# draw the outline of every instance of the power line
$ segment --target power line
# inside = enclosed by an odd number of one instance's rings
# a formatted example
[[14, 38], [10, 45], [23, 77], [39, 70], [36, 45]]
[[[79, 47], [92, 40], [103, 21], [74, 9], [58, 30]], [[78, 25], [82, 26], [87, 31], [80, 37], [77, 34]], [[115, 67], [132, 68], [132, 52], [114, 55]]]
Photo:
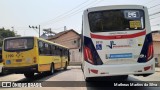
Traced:
[[91, 4], [91, 5], [94, 4], [94, 5], [99, 3], [103, 1], [104, 0], [97, 1], [99, 2], [93, 3], [94, 2], [98, 0], [96, 0], [91, 3], [93, 4], [90, 3], [81, 8], [76, 11], [69, 14], [57, 20], [52, 22], [53, 23], [51, 24], [56, 23], [60, 21], [62, 21], [67, 18], [75, 15], [83, 11], [82, 9], [85, 7], [86, 7]]
[[95, 0], [86, 5], [81, 8], [77, 9], [77, 10], [66, 15], [54, 21], [54, 20], [51, 20], [49, 21], [53, 23], [54, 22], [54, 23], [57, 22], [61, 21], [65, 18], [80, 11], [81, 9], [87, 6], [96, 1], [98, 0]]
[[158, 5], [155, 5], [151, 7], [147, 8], [150, 9], [151, 9], [160, 5], [160, 4], [156, 4]]
[[151, 25], [152, 27], [156, 26], [160, 26], [160, 24], [154, 24], [156, 25]]
[[52, 30], [57, 30], [65, 27], [60, 27]]
[[145, 5], [154, 1], [157, 1], [155, 0], [150, 0], [150, 1], [145, 3], [144, 5]]
[[159, 15], [158, 17], [149, 18], [151, 19], [149, 20], [155, 19], [160, 17]]
[[55, 18], [43, 23], [40, 24], [43, 24], [49, 22], [56, 19], [61, 17], [65, 15], [66, 13], [67, 15], [69, 11], [69, 13], [73, 11], [77, 8], [90, 1], [88, 0], [86, 0], [86, 1], [82, 3], [70, 10], [65, 12], [65, 13], [62, 14], [56, 17]]
[[160, 11], [155, 13], [149, 15], [149, 16], [153, 16], [157, 14], [160, 14]]

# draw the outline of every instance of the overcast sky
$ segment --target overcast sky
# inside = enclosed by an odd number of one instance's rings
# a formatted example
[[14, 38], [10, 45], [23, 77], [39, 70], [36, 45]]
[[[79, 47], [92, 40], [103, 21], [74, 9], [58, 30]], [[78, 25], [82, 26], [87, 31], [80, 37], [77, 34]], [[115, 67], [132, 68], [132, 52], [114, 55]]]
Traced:
[[[41, 25], [41, 32], [42, 34], [42, 29], [48, 28], [52, 28], [52, 31], [57, 32], [63, 31], [63, 27], [66, 26], [68, 30], [69, 29], [73, 29], [77, 31], [79, 33], [81, 32], [82, 12], [85, 9], [91, 7], [100, 6], [113, 5], [132, 4], [144, 5], [148, 7], [153, 7], [151, 6], [159, 5], [148, 10], [150, 14], [160, 11], [160, 5], [160, 0], [0, 0], [0, 28], [4, 27], [5, 28], [13, 29], [13, 26], [15, 31], [19, 34], [23, 36], [38, 36], [38, 30], [34, 30], [29, 28], [28, 25], [35, 26]], [[156, 25], [159, 23], [160, 19], [158, 16], [160, 16], [160, 14], [158, 14], [151, 17], [149, 18], [157, 18], [151, 20], [152, 28], [152, 30], [156, 30], [159, 29], [160, 31], [160, 26]]]

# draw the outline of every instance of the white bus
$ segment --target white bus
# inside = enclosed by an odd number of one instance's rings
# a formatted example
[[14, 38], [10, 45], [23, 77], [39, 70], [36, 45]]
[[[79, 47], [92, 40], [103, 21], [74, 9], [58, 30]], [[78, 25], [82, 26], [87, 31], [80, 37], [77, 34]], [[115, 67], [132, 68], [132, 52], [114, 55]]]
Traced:
[[85, 81], [90, 80], [91, 77], [112, 76], [119, 76], [124, 79], [127, 79], [128, 75], [137, 75], [147, 76], [153, 74], [155, 71], [155, 62], [153, 56], [153, 47], [151, 31], [148, 12], [146, 7], [145, 6], [137, 5], [114, 5], [112, 6], [106, 6], [96, 7], [90, 8], [84, 11], [83, 15], [82, 28], [82, 69], [84, 73]]

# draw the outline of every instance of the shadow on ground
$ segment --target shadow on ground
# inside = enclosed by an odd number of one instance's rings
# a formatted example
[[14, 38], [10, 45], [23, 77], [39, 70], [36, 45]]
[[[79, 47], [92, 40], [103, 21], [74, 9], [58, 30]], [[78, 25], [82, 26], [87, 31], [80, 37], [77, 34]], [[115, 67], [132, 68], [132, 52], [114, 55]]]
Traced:
[[35, 81], [41, 82], [45, 81], [55, 76], [65, 72], [69, 70], [72, 70], [70, 69], [66, 69], [68, 70], [63, 71], [65, 70], [55, 70], [55, 73], [52, 75], [50, 75], [50, 74], [46, 72], [38, 74], [37, 74], [32, 78], [24, 78], [20, 80], [16, 81], [16, 83], [21, 82], [27, 82], [25, 83], [30, 82], [37, 82]]

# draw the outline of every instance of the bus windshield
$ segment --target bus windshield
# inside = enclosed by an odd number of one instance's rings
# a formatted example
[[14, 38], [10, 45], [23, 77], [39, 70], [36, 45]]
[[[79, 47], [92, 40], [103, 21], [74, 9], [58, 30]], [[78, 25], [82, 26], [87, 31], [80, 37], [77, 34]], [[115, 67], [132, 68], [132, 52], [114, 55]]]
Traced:
[[103, 32], [116, 31], [133, 30], [140, 30], [144, 29], [144, 11], [142, 10], [126, 10], [122, 9], [124, 10], [109, 10], [101, 11], [91, 12], [88, 14], [90, 27], [91, 32]]
[[4, 44], [5, 44], [4, 50], [7, 51], [15, 51], [28, 50], [33, 48], [34, 43], [33, 42], [33, 38], [17, 38], [15, 39], [9, 39], [5, 40]]

